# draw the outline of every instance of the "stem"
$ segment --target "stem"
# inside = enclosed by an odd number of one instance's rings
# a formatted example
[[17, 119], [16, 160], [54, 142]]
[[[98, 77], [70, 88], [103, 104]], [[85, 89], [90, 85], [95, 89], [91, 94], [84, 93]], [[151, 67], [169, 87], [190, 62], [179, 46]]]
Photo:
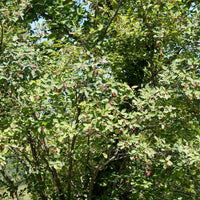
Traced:
[[[124, 158], [119, 170], [119, 175], [121, 173], [125, 166], [127, 159], [127, 157]], [[113, 191], [114, 191], [116, 187], [117, 183], [119, 179], [119, 177], [116, 177], [114, 180], [113, 187], [112, 185]]]
[[68, 194], [70, 198], [71, 192], [71, 181], [72, 175], [73, 161], [73, 153], [72, 152], [74, 148], [76, 139], [76, 135], [74, 135], [72, 141], [70, 154], [69, 152], [69, 164], [68, 179]]
[[18, 194], [17, 190], [16, 192], [15, 190], [15, 195], [17, 200], [20, 200]]
[[61, 200], [65, 200], [65, 198], [63, 190], [61, 185], [61, 181], [60, 180], [57, 172], [55, 168], [54, 167], [50, 167], [48, 160], [45, 158], [43, 154], [41, 156], [42, 158], [45, 162], [49, 171], [52, 173], [53, 179], [55, 183], [59, 193], [60, 194], [59, 199]]
[[61, 184], [61, 183], [56, 170], [53, 166], [51, 169], [51, 171], [53, 176], [54, 182], [55, 182], [60, 195], [59, 198], [61, 200], [65, 200], [65, 198]]
[[3, 21], [1, 24], [1, 39], [0, 48], [0, 52], [4, 51], [3, 50], [3, 31], [4, 33], [3, 25]]
[[[40, 165], [38, 156], [37, 155], [36, 148], [34, 144], [33, 139], [32, 140], [31, 136], [29, 132], [27, 138], [28, 139], [31, 149], [31, 150], [33, 157], [36, 170], [39, 170], [39, 165]], [[44, 185], [42, 185], [40, 184], [42, 188], [42, 190], [38, 191], [37, 191], [42, 200], [48, 200], [48, 199], [45, 192], [45, 186], [46, 188], [45, 184], [43, 183]], [[42, 180], [42, 177], [40, 173], [38, 173], [37, 175], [36, 173], [36, 178], [39, 184]]]
[[[14, 148], [15, 147], [10, 147], [10, 150], [13, 151], [13, 152], [16, 156], [19, 161], [20, 161], [22, 165], [26, 167], [27, 171], [28, 171], [29, 168], [27, 166], [25, 160], [30, 164], [33, 169], [34, 169], [34, 165], [33, 164], [31, 160], [30, 162], [30, 160], [26, 154], [21, 151], [17, 148], [16, 147]], [[23, 156], [20, 156], [19, 151], [22, 155]], [[24, 160], [22, 159], [21, 157], [22, 157], [26, 159]]]
[[[90, 149], [88, 149], [86, 161], [85, 168], [85, 175], [87, 175], [88, 168], [90, 155]], [[88, 135], [88, 140], [87, 142], [88, 148], [90, 143], [89, 137]]]
[[107, 31], [115, 17], [117, 16], [119, 9], [120, 8], [122, 4], [122, 0], [121, 0], [119, 4], [117, 10], [116, 8], [115, 12], [111, 18], [103, 33], [100, 39], [101, 40], [103, 40], [107, 32]]
[[91, 200], [92, 199], [92, 195], [94, 184], [94, 182], [102, 166], [102, 163], [105, 162], [105, 158], [103, 158], [100, 162], [96, 169], [97, 170], [95, 170], [90, 182], [89, 191], [88, 196], [88, 200]]
[[[72, 186], [71, 180], [72, 176], [73, 162], [73, 153], [72, 153], [74, 149], [76, 140], [76, 136], [77, 138], [76, 134], [75, 134], [72, 139], [71, 148], [69, 154], [69, 163], [68, 178], [68, 195], [70, 199], [71, 193], [71, 184]], [[76, 100], [75, 98], [76, 111], [77, 113], [75, 121], [77, 122], [75, 122], [76, 124], [76, 129], [77, 127], [79, 122], [79, 118], [81, 111], [82, 110], [78, 107], [78, 103], [81, 103], [78, 100], [78, 95], [76, 91]], [[82, 101], [82, 100], [84, 93], [81, 95], [80, 96], [80, 101]]]

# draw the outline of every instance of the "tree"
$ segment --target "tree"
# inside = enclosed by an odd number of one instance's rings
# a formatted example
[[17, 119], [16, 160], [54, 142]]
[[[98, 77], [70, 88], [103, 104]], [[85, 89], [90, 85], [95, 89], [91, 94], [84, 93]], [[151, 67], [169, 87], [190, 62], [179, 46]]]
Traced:
[[[33, 199], [130, 199], [198, 199], [200, 195], [199, 181], [200, 175], [199, 136], [199, 102], [200, 96], [199, 89], [200, 85], [199, 76], [199, 1], [151, 1], [147, 0], [127, 1], [86, 1], [80, 2], [63, 0], [46, 2], [42, 1], [26, 0], [16, 2], [7, 0], [0, 3], [1, 19], [0, 68], [1, 72], [0, 81], [2, 86], [0, 90], [1, 100], [0, 128], [1, 136], [0, 170], [4, 186], [10, 191], [10, 195], [19, 199], [18, 185], [24, 184]], [[11, 160], [21, 172], [16, 171], [9, 175], [8, 165]], [[44, 23], [32, 29], [30, 23], [42, 18]]]

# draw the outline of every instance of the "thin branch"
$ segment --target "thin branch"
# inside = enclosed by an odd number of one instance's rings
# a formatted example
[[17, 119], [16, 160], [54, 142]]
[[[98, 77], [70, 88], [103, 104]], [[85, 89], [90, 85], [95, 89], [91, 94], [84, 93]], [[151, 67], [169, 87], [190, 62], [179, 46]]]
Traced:
[[[119, 174], [120, 174], [124, 168], [125, 165], [127, 160], [127, 157], [124, 157], [123, 162], [121, 164], [119, 171], [118, 170]], [[119, 177], [116, 177], [114, 180], [113, 187], [112, 185], [113, 190], [115, 190], [117, 183], [119, 179]]]
[[179, 193], [192, 197], [199, 198], [200, 197], [197, 193], [197, 195], [193, 193], [185, 192], [183, 191], [173, 190], [173, 192]]
[[103, 163], [104, 163], [106, 159], [104, 157], [100, 162], [95, 170], [93, 175], [91, 179], [89, 189], [88, 200], [91, 200], [92, 199], [92, 195], [94, 184], [94, 182], [101, 168]]
[[7, 175], [4, 170], [1, 169], [0, 171], [2, 175], [9, 185], [10, 184], [14, 189], [14, 181], [11, 180]]
[[0, 52], [4, 51], [3, 50], [3, 40], [4, 34], [3, 36], [4, 32], [4, 28], [3, 27], [4, 25], [2, 21], [1, 26], [1, 37], [0, 48]]
[[[79, 39], [78, 38], [77, 36], [74, 35], [76, 34], [70, 33], [70, 30], [66, 28], [63, 28], [64, 33], [68, 35], [70, 37], [75, 40]], [[62, 28], [60, 23], [58, 26], [59, 27], [54, 27], [50, 29], [50, 31], [57, 30], [59, 30], [59, 32]]]
[[[34, 141], [30, 133], [28, 131], [27, 138], [31, 148], [31, 152], [33, 157], [36, 170], [39, 170], [40, 164], [40, 162], [37, 151], [36, 152], [36, 147], [34, 143]], [[45, 188], [46, 188], [45, 184], [43, 183], [44, 185], [40, 185], [44, 188], [43, 189], [40, 193], [38, 191], [38, 193], [41, 198], [41, 199], [46, 200], [48, 199], [46, 193]], [[41, 179], [42, 181], [42, 178], [41, 173], [39, 173], [37, 174], [36, 175], [37, 180], [39, 183]]]
[[110, 20], [103, 33], [100, 38], [100, 40], [103, 40], [107, 32], [107, 31], [115, 17], [116, 17], [120, 8], [122, 4], [122, 0], [121, 0], [119, 4], [117, 10], [116, 8], [115, 12]]
[[2, 180], [0, 180], [0, 183], [4, 184], [3, 185], [8, 187], [8, 184]]
[[[68, 178], [68, 194], [70, 198], [71, 192], [71, 180], [73, 168], [73, 153], [72, 153], [74, 149], [77, 135], [75, 133], [72, 139], [71, 148], [69, 154], [69, 163]], [[76, 90], [76, 101], [75, 99], [76, 109], [74, 115], [74, 119], [75, 117], [75, 113], [77, 113], [76, 116], [76, 128], [79, 122], [79, 117], [81, 112], [81, 108], [80, 110], [78, 103], [79, 104], [82, 100], [82, 96], [80, 96], [80, 102], [78, 100], [78, 95]]]
[[94, 28], [96, 28], [96, 22], [97, 10], [95, 9], [94, 24]]
[[175, 54], [170, 58], [169, 59], [166, 63], [168, 65], [170, 65], [174, 59], [175, 60], [177, 58], [183, 48], [181, 47], [179, 48], [178, 48]]
[[27, 168], [28, 170], [28, 167], [27, 167], [25, 162], [21, 157], [19, 154], [19, 151], [22, 155], [22, 157], [26, 159], [33, 169], [35, 169], [33, 163], [28, 157], [26, 154], [21, 151], [16, 147], [14, 148], [15, 147], [10, 147], [11, 151], [13, 151], [17, 158], [21, 163], [21, 164]]
[[91, 200], [92, 199], [92, 195], [94, 184], [94, 182], [100, 170], [105, 166], [112, 161], [116, 159], [119, 149], [119, 147], [117, 147], [116, 151], [113, 156], [108, 159], [107, 159], [103, 157], [101, 161], [99, 163], [94, 172], [90, 182], [88, 197], [88, 200]]
[[[85, 175], [87, 175], [89, 163], [90, 155], [90, 149], [88, 149], [87, 156], [86, 157], [85, 170]], [[90, 144], [90, 140], [88, 139], [90, 139], [88, 135], [88, 137], [87, 140], [88, 138], [87, 144], [88, 148]]]
[[41, 154], [42, 159], [44, 160], [47, 166], [47, 167], [51, 173], [53, 177], [53, 179], [55, 183], [59, 193], [60, 194], [59, 199], [61, 200], [65, 200], [65, 197], [62, 186], [60, 179], [56, 170], [53, 166], [51, 168], [49, 163], [48, 161], [45, 157], [44, 154]]

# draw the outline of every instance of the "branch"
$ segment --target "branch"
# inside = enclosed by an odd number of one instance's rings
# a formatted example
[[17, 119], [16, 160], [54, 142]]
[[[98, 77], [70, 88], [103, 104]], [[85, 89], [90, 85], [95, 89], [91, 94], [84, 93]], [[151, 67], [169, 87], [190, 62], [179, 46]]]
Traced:
[[120, 8], [122, 4], [122, 0], [121, 0], [119, 4], [117, 10], [116, 8], [115, 12], [110, 20], [103, 33], [101, 37], [100, 36], [100, 40], [103, 40], [107, 32], [107, 31], [115, 17], [117, 16], [119, 9]]
[[180, 193], [181, 193], [188, 196], [197, 198], [200, 197], [197, 193], [197, 195], [193, 193], [185, 192], [183, 191], [173, 190], [173, 192]]
[[104, 163], [106, 159], [104, 157], [100, 162], [96, 169], [95, 170], [93, 176], [92, 176], [89, 188], [88, 200], [91, 200], [92, 198], [92, 194], [93, 190], [94, 182], [102, 166], [102, 163]]
[[[76, 40], [79, 38], [72, 33], [70, 33], [70, 30], [66, 28], [63, 28], [63, 30], [65, 33], [66, 34], [73, 39]], [[62, 28], [60, 23], [58, 26], [59, 27], [54, 27], [48, 30], [52, 31], [55, 30], [59, 30], [59, 33]]]
[[71, 149], [69, 153], [69, 164], [68, 179], [68, 193], [70, 198], [71, 192], [71, 179], [72, 175], [73, 163], [73, 153], [72, 152], [74, 148], [76, 139], [76, 135], [74, 135], [72, 140]]
[[92, 195], [94, 184], [94, 182], [100, 170], [109, 163], [114, 160], [115, 160], [119, 150], [119, 147], [117, 147], [116, 151], [113, 156], [106, 160], [104, 157], [102, 159], [99, 163], [94, 172], [90, 182], [88, 197], [88, 200], [91, 200], [92, 199]]
[[[87, 156], [86, 157], [85, 170], [85, 175], [87, 175], [88, 168], [89, 164], [90, 154], [90, 149], [88, 149]], [[90, 142], [89, 138], [90, 139], [88, 135], [87, 147], [88, 146], [89, 147]]]
[[0, 48], [0, 52], [2, 52], [3, 48], [2, 50], [3, 44], [3, 31], [4, 33], [3, 25], [4, 25], [2, 21], [1, 26], [1, 37]]
[[15, 147], [10, 147], [11, 151], [13, 151], [17, 158], [21, 163], [21, 164], [27, 168], [28, 170], [28, 167], [27, 167], [25, 162], [21, 157], [18, 152], [20, 152], [22, 154], [23, 158], [25, 158], [31, 166], [32, 168], [36, 170], [31, 160], [30, 160], [26, 154], [21, 151], [16, 147], [14, 148]]
[[48, 170], [52, 173], [53, 179], [55, 183], [59, 193], [60, 194], [59, 199], [61, 200], [65, 200], [65, 197], [62, 186], [60, 179], [56, 170], [53, 166], [51, 168], [48, 161], [45, 157], [44, 154], [41, 154], [42, 159], [44, 160], [47, 166]]
[[[118, 172], [121, 173], [125, 166], [127, 159], [127, 157], [124, 157], [123, 162], [121, 164], [120, 168]], [[114, 182], [112, 188], [114, 190], [115, 190], [117, 183], [119, 179], [119, 177], [116, 177], [114, 180]]]
[[0, 180], [0, 184], [1, 182], [5, 187], [5, 184], [8, 188], [8, 184], [2, 180]]
[[4, 170], [1, 169], [0, 171], [2, 175], [9, 185], [10, 184], [14, 189], [14, 183], [7, 175]]
[[[29, 143], [31, 148], [31, 152], [34, 160], [35, 168], [37, 170], [39, 170], [40, 166], [40, 160], [38, 156], [38, 154], [36, 150], [36, 145], [35, 147], [34, 141], [30, 133], [31, 132], [28, 132], [27, 137]], [[43, 181], [43, 185], [39, 185], [43, 188], [41, 192], [39, 193], [37, 190], [39, 197], [40, 195], [41, 199], [46, 200], [48, 199], [46, 193], [45, 189], [46, 187], [45, 183]], [[39, 174], [36, 174], [36, 178], [38, 182], [39, 183], [40, 183], [43, 177], [42, 178], [41, 173], [37, 173]]]
[[40, 164], [36, 149], [35, 144], [34, 146], [34, 142], [29, 132], [27, 135], [27, 138], [31, 148], [31, 152], [33, 157], [36, 169], [37, 170], [39, 168]]
[[[73, 153], [72, 153], [74, 149], [77, 135], [75, 133], [72, 139], [71, 148], [69, 154], [69, 163], [68, 178], [68, 194], [70, 198], [71, 192], [71, 179], [72, 175], [73, 163]], [[74, 115], [74, 119], [75, 117], [75, 113], [77, 112], [76, 119], [75, 119], [76, 121], [76, 126], [77, 128], [77, 124], [79, 123], [79, 118], [81, 111], [81, 110], [78, 105], [82, 100], [82, 98], [80, 95], [80, 101], [78, 101], [78, 95], [76, 91], [76, 101], [75, 99], [76, 109]], [[84, 93], [83, 94], [84, 96]]]
[[169, 59], [166, 63], [168, 65], [170, 65], [174, 59], [175, 60], [177, 58], [183, 48], [181, 47], [179, 48], [178, 48], [175, 54], [170, 58]]

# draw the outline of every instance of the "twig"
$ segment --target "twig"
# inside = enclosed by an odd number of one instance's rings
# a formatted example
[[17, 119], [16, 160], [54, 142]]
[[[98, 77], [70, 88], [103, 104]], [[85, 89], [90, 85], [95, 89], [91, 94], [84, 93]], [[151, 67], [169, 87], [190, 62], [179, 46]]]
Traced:
[[121, 0], [119, 4], [117, 10], [116, 8], [115, 12], [110, 20], [103, 33], [101, 37], [100, 36], [100, 40], [103, 40], [107, 32], [107, 31], [111, 24], [114, 19], [118, 13], [119, 9], [120, 8], [122, 4], [122, 0]]
[[100, 162], [95, 170], [93, 175], [91, 179], [89, 189], [88, 200], [91, 200], [92, 199], [92, 195], [94, 184], [94, 182], [102, 166], [102, 163], [104, 163], [106, 159], [104, 157]]
[[0, 52], [4, 51], [3, 50], [3, 47], [2, 49], [3, 45], [3, 34], [4, 30], [3, 25], [4, 25], [2, 21], [1, 26], [1, 39], [0, 48]]
[[[68, 187], [68, 193], [70, 199], [71, 191], [71, 186], [72, 186], [71, 182], [73, 167], [73, 153], [72, 153], [75, 147], [75, 144], [77, 135], [75, 133], [72, 139], [71, 148], [69, 154], [69, 163], [68, 178], [68, 184], [67, 189]], [[76, 120], [76, 124], [77, 126], [79, 122], [79, 118], [81, 111], [81, 110], [78, 105], [80, 102], [78, 100], [78, 95], [76, 90], [76, 101], [75, 99], [76, 109], [74, 115], [73, 119], [74, 117], [75, 119], [75, 115], [77, 111], [76, 119], [74, 120]], [[82, 98], [80, 98], [80, 101], [82, 101]]]
[[109, 163], [114, 160], [115, 160], [118, 153], [119, 148], [117, 148], [116, 151], [113, 156], [106, 161], [106, 158], [103, 157], [101, 161], [99, 163], [94, 172], [92, 177], [91, 178], [89, 189], [88, 198], [88, 200], [91, 200], [92, 199], [92, 195], [94, 184], [94, 182], [100, 170]]
[[49, 162], [45, 157], [44, 154], [41, 154], [42, 159], [44, 160], [47, 166], [47, 167], [51, 173], [53, 177], [53, 179], [55, 183], [59, 193], [60, 194], [59, 199], [61, 200], [65, 200], [65, 197], [62, 186], [60, 179], [56, 170], [53, 166], [51, 168]]

